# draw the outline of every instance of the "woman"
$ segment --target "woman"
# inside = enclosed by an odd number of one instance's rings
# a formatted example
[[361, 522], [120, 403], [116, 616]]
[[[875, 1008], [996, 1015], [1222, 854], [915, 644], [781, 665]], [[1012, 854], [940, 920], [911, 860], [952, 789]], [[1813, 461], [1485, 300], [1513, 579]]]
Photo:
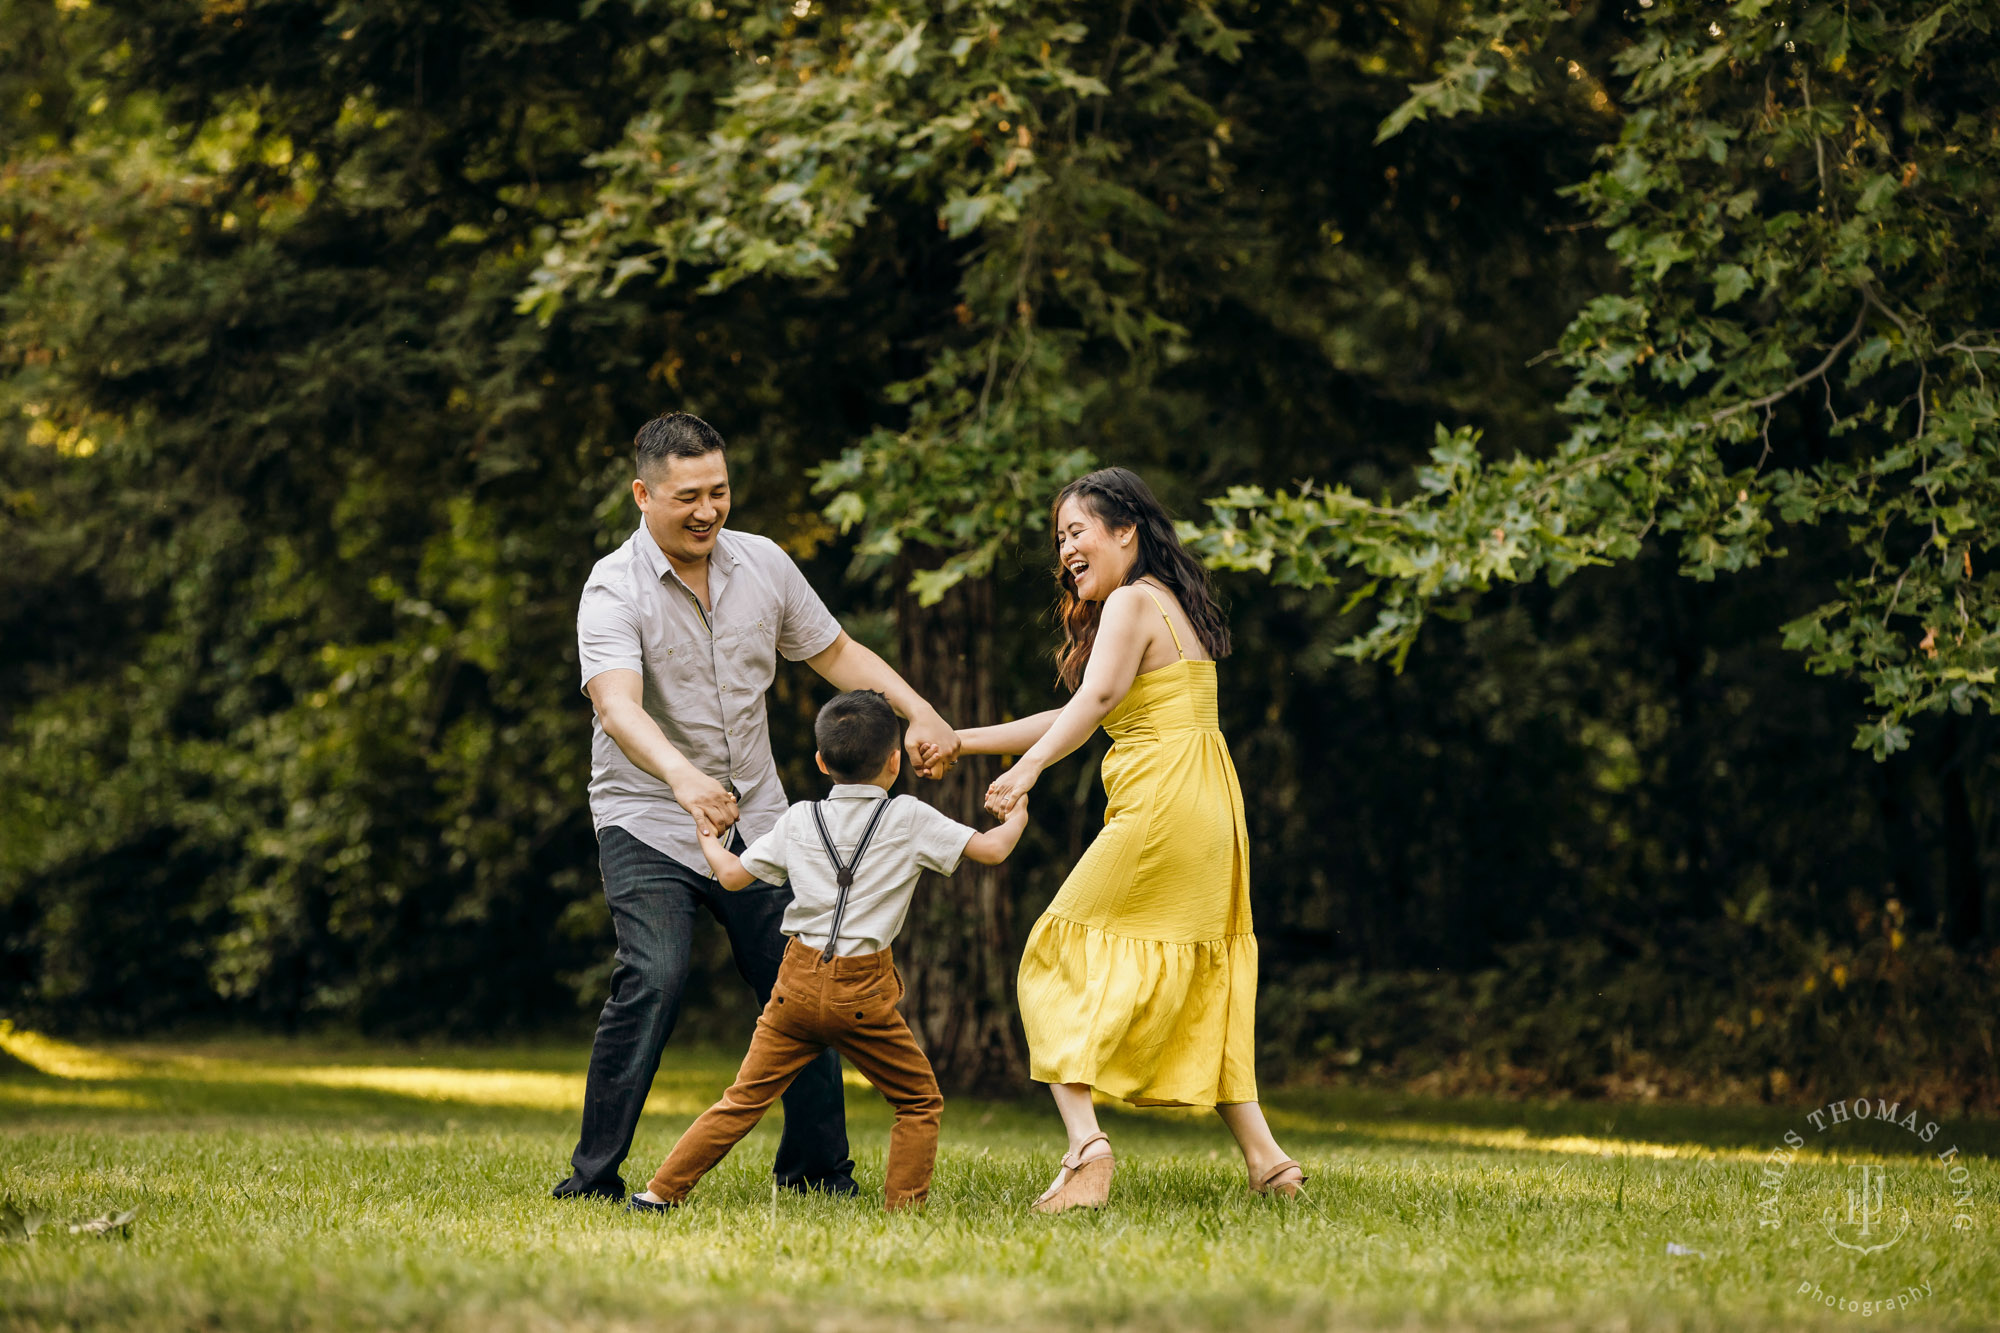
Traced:
[[988, 788], [987, 808], [1002, 817], [1031, 789], [1045, 768], [1079, 748], [1101, 723], [1114, 740], [1102, 769], [1108, 800], [1106, 824], [1030, 934], [1019, 972], [1020, 999], [1035, 1080], [1048, 1082], [1067, 1129], [1069, 1149], [1054, 1182], [1034, 1205], [1040, 1213], [1105, 1204], [1116, 1160], [1091, 1102], [1093, 1087], [1137, 1105], [1215, 1106], [1243, 1153], [1252, 1191], [1296, 1196], [1306, 1176], [1275, 1142], [1256, 1099], [1253, 1050], [1257, 956], [1248, 897], [1247, 839], [1240, 788], [1217, 720], [1215, 660], [1229, 652], [1229, 636], [1204, 568], [1180, 545], [1167, 512], [1132, 471], [1109, 467], [1071, 482], [1054, 505], [1062, 625], [1061, 680], [1075, 693], [1065, 707], [1007, 724], [961, 732], [963, 752], [1022, 756]]

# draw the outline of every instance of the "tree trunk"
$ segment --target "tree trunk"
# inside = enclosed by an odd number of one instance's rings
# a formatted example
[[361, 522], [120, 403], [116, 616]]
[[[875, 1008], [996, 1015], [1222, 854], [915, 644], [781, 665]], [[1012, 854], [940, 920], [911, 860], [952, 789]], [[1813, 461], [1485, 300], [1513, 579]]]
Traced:
[[[906, 925], [894, 946], [909, 990], [905, 1014], [946, 1090], [963, 1092], [1019, 1092], [1027, 1079], [1027, 1067], [1016, 1014], [1010, 882], [1005, 866], [987, 867], [966, 861], [947, 882], [927, 873], [918, 887]], [[901, 673], [955, 727], [1000, 721], [1000, 706], [994, 679], [994, 605], [991, 579], [962, 582], [939, 604], [924, 608], [906, 586], [914, 563], [906, 556], [899, 578], [897, 609]], [[955, 820], [977, 827], [990, 823], [982, 805], [985, 787], [999, 769], [993, 757], [967, 757], [938, 782], [917, 779], [910, 790]]]
[[1927, 930], [1941, 926], [1939, 903], [1933, 889], [1929, 854], [1914, 815], [1910, 770], [1914, 761], [1908, 753], [1895, 754], [1875, 765], [1870, 774], [1889, 863], [1891, 882], [1912, 924]]
[[1973, 819], [1965, 776], [1967, 747], [1964, 743], [1963, 728], [1957, 715], [1947, 713], [1943, 730], [1939, 778], [1942, 799], [1945, 863], [1945, 925], [1948, 942], [1962, 949], [1972, 947], [1982, 939], [1985, 888], [1981, 871], [1978, 832]]

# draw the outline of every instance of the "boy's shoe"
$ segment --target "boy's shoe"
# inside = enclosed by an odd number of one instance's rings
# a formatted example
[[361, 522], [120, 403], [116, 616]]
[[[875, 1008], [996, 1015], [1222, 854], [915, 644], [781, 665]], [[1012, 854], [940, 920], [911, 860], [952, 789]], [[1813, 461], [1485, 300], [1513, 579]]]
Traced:
[[668, 1201], [655, 1201], [642, 1198], [640, 1193], [633, 1193], [627, 1201], [626, 1211], [639, 1213], [654, 1214], [666, 1213], [674, 1209], [679, 1205]]
[[823, 1194], [842, 1198], [858, 1196], [861, 1192], [860, 1187], [850, 1176], [842, 1175], [814, 1180], [777, 1181], [779, 1187], [802, 1195]]
[[572, 1176], [557, 1184], [552, 1191], [552, 1197], [556, 1199], [583, 1198], [617, 1200], [625, 1196], [625, 1185], [621, 1177], [615, 1177], [594, 1184], [582, 1182]]

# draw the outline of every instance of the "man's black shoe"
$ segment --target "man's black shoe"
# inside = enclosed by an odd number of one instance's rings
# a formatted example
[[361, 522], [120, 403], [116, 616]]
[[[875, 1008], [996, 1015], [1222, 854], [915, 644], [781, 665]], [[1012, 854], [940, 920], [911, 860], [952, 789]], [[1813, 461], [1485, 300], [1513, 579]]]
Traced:
[[581, 1182], [573, 1176], [557, 1184], [552, 1192], [552, 1197], [558, 1199], [585, 1198], [617, 1200], [625, 1197], [625, 1185], [621, 1178], [616, 1177], [593, 1184]]
[[667, 1201], [655, 1201], [642, 1198], [639, 1194], [635, 1193], [629, 1197], [626, 1203], [626, 1211], [645, 1214], [659, 1214], [671, 1211], [678, 1205]]
[[802, 1179], [778, 1182], [782, 1188], [801, 1194], [824, 1194], [841, 1198], [857, 1196], [862, 1192], [851, 1176], [842, 1175], [835, 1177], [812, 1180]]

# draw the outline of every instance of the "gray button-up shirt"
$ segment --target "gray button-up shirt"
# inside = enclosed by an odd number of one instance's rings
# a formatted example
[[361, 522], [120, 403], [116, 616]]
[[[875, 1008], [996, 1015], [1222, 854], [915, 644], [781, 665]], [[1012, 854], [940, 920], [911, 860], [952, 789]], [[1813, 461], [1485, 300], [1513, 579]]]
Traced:
[[[734, 790], [738, 798], [741, 834], [747, 843], [768, 831], [788, 807], [770, 747], [765, 697], [780, 654], [793, 662], [814, 656], [834, 643], [842, 629], [787, 553], [768, 538], [722, 529], [709, 561], [710, 613], [677, 575], [643, 523], [625, 544], [596, 564], [584, 590], [577, 615], [582, 684], [609, 669], [628, 669], [643, 676], [643, 706], [673, 745], [701, 771]], [[691, 816], [674, 800], [669, 786], [634, 764], [594, 719], [590, 800], [595, 829], [615, 826], [703, 875], [710, 875]]]

